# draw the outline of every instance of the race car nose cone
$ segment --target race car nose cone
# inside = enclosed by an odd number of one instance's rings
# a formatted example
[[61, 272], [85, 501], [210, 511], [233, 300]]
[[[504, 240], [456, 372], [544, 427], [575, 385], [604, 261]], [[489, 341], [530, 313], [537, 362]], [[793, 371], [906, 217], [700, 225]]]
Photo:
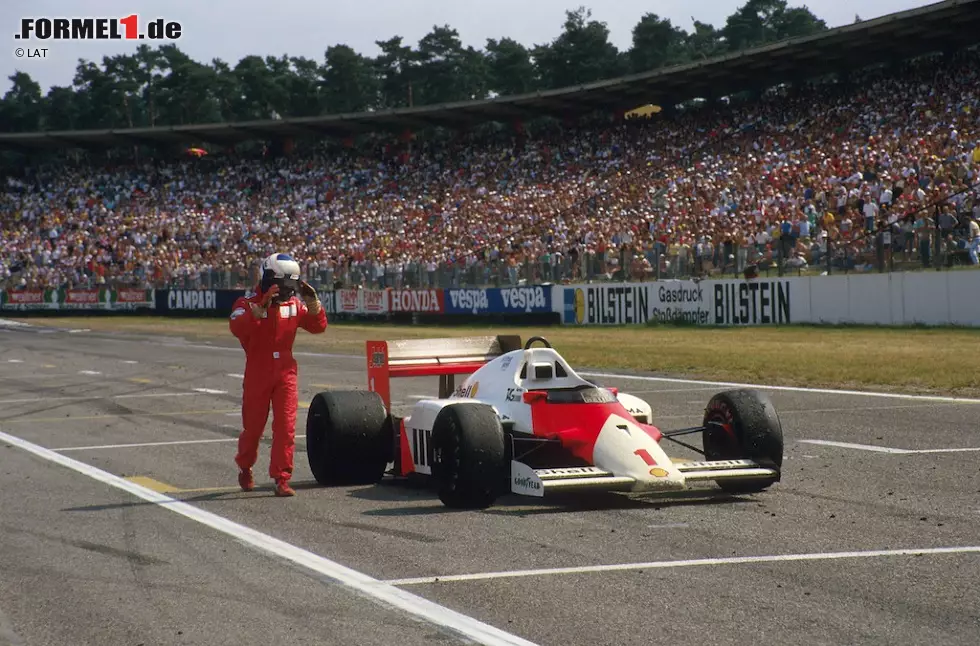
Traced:
[[616, 476], [629, 477], [635, 480], [634, 491], [665, 490], [684, 489], [685, 479], [682, 473], [676, 469], [660, 445], [645, 431], [629, 420], [617, 415], [611, 415], [603, 426], [594, 446], [593, 457], [595, 466], [610, 472]]

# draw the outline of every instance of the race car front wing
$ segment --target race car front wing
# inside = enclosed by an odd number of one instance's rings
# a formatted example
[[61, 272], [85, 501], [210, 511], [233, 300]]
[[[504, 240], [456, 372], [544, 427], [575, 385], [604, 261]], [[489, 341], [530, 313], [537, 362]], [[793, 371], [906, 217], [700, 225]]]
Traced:
[[[543, 469], [534, 469], [515, 460], [511, 462], [511, 493], [542, 498], [549, 491], [593, 490], [630, 492], [638, 490], [640, 483], [632, 477], [617, 476], [597, 467], [571, 467]], [[682, 489], [689, 483], [735, 478], [742, 479], [767, 479], [779, 476], [778, 470], [765, 467], [751, 460], [735, 460], [680, 462], [672, 464], [684, 477], [679, 487], [675, 481], [664, 481], [663, 491]], [[642, 491], [657, 491], [650, 488], [648, 483], [643, 483]]]

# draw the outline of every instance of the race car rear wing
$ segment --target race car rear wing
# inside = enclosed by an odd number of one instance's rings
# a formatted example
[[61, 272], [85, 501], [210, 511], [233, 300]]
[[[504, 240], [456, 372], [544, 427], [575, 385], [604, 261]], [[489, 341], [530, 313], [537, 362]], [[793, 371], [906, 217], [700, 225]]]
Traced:
[[499, 336], [383, 341], [366, 341], [367, 371], [370, 391], [379, 393], [389, 411], [391, 407], [390, 379], [397, 377], [411, 377], [440, 376], [439, 398], [450, 397], [455, 386], [455, 375], [472, 373], [496, 357], [521, 348], [521, 337], [517, 335], [497, 335]]

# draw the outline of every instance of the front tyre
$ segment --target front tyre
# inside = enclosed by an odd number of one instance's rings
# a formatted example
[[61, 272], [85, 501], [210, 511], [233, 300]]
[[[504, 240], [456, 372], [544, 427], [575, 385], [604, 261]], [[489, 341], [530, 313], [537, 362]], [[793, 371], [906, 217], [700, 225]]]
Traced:
[[366, 391], [331, 391], [318, 393], [311, 402], [307, 419], [307, 453], [310, 467], [317, 482], [323, 485], [375, 484], [382, 479], [392, 451], [393, 441], [391, 421], [381, 398], [377, 393]]
[[719, 393], [708, 402], [704, 417], [703, 445], [706, 460], [723, 460], [750, 459], [764, 467], [776, 470], [777, 475], [770, 478], [725, 479], [716, 481], [720, 488], [730, 493], [750, 493], [764, 490], [779, 480], [784, 448], [782, 427], [777, 413], [768, 396], [756, 390], [740, 389]]
[[504, 491], [507, 478], [504, 434], [502, 426], [496, 413], [492, 407], [483, 404], [461, 403], [444, 407], [438, 414], [433, 424], [432, 439], [433, 452], [432, 475], [438, 489], [439, 498], [447, 507], [465, 509], [481, 509], [490, 506]]

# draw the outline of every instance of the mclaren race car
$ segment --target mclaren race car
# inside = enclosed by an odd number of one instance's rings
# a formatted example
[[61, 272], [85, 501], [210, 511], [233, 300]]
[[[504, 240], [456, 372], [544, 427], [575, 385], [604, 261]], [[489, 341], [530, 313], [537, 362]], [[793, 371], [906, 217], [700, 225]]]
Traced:
[[[713, 482], [724, 491], [742, 493], [760, 492], [780, 480], [784, 443], [780, 420], [768, 397], [755, 390], [731, 390], [714, 395], [707, 404], [701, 426], [663, 432], [653, 424], [651, 406], [642, 399], [601, 386], [578, 375], [544, 337], [532, 337], [522, 347], [520, 336], [366, 342], [369, 390], [319, 392], [310, 403], [307, 421], [307, 454], [315, 479], [322, 485], [365, 484], [379, 482], [387, 474], [397, 478], [419, 475], [432, 481], [444, 505], [456, 508], [486, 508], [507, 492], [539, 498], [552, 491], [593, 489], [624, 492], [663, 492], [687, 489], [696, 483]], [[439, 376], [439, 397], [415, 402], [408, 416], [398, 417], [391, 412], [390, 378]], [[672, 461], [663, 450], [664, 441], [675, 442], [705, 456], [703, 461]], [[677, 438], [700, 433], [701, 448]], [[455, 376], [468, 375], [456, 388]]]

